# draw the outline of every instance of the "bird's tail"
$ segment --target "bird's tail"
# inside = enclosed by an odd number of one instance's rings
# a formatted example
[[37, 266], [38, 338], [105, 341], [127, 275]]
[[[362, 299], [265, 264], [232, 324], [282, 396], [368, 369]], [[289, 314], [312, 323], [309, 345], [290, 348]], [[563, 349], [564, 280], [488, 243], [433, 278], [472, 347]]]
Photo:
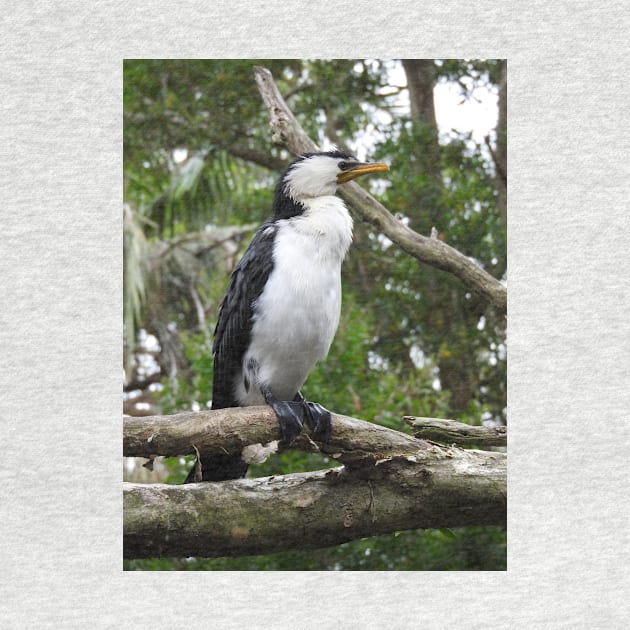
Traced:
[[[220, 454], [216, 455], [201, 455], [189, 473], [184, 483], [193, 483], [199, 481], [221, 481], [241, 478], [246, 475], [248, 468], [248, 464], [243, 461], [240, 457], [233, 455]], [[199, 475], [198, 468], [201, 467], [201, 475]]]

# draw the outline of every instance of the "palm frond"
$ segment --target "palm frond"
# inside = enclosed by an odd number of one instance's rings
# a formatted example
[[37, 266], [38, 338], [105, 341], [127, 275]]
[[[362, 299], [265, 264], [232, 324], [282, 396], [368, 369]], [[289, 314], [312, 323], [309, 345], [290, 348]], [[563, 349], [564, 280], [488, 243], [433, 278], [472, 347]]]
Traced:
[[128, 204], [123, 205], [123, 246], [124, 250], [123, 269], [124, 276], [123, 285], [123, 318], [125, 367], [127, 371], [134, 350], [137, 326], [142, 318], [142, 313], [147, 291], [147, 279], [149, 252], [149, 244], [145, 232], [145, 226], [150, 222]]

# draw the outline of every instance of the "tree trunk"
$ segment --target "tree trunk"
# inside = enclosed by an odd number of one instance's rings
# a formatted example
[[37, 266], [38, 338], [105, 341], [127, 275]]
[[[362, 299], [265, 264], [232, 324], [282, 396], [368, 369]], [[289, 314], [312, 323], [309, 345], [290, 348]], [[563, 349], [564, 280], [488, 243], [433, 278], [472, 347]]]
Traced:
[[412, 120], [415, 126], [426, 132], [424, 146], [418, 148], [418, 157], [425, 156], [430, 157], [423, 166], [432, 176], [436, 180], [436, 184], [441, 187], [442, 183], [440, 171], [440, 148], [438, 136], [438, 128], [435, 111], [434, 98], [434, 91], [436, 76], [434, 60], [416, 59], [401, 59], [406, 76], [410, 101], [410, 111]]
[[507, 61], [502, 59], [500, 77], [499, 82], [498, 115], [496, 130], [496, 154], [495, 163], [499, 213], [503, 222], [504, 230], [507, 230]]
[[417, 148], [415, 154], [414, 169], [419, 181], [425, 182], [411, 207], [415, 207], [417, 216], [412, 216], [417, 225], [422, 225], [429, 219], [430, 227], [438, 226], [440, 217], [440, 197], [443, 185], [441, 173], [439, 136], [434, 103], [434, 91], [436, 76], [434, 60], [414, 59], [401, 59], [407, 81], [410, 103], [410, 110], [413, 127], [414, 138]]

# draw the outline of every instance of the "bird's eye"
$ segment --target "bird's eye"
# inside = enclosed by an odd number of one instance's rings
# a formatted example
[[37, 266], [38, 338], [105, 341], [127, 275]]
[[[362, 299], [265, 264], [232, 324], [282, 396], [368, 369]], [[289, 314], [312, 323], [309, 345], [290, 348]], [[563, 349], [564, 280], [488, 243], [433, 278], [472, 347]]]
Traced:
[[342, 161], [338, 163], [338, 168], [342, 171], [348, 170], [348, 169], [352, 167], [352, 163], [344, 161]]

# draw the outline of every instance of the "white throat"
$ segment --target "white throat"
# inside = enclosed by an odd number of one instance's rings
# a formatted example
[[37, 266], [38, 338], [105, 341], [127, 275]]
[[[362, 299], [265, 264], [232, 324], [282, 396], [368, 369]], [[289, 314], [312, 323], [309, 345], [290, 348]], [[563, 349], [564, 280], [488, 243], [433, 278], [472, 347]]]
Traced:
[[331, 263], [340, 266], [350, 246], [352, 239], [353, 222], [343, 201], [334, 195], [321, 196], [303, 200], [302, 203], [306, 209], [303, 214], [279, 222], [281, 232], [284, 228], [283, 224], [291, 228], [291, 232], [299, 239], [303, 248], [302, 255], [306, 260], [311, 259], [314, 266]]

